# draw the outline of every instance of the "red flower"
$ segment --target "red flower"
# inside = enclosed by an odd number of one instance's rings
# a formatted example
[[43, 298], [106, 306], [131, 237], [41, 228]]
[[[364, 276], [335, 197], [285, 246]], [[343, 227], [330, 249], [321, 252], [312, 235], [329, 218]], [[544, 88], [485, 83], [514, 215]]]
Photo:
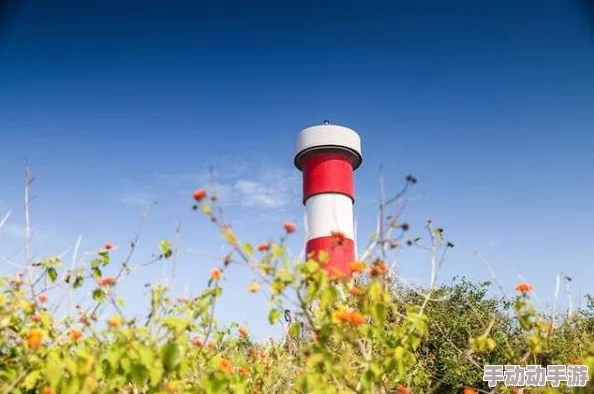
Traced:
[[532, 291], [533, 290], [533, 286], [529, 283], [527, 282], [524, 282], [517, 284], [515, 288], [516, 290], [517, 291], [523, 294], [525, 294]]
[[352, 287], [349, 291], [351, 295], [358, 296], [364, 294], [364, 290], [358, 287]]
[[405, 385], [401, 384], [397, 386], [396, 393], [399, 394], [410, 394], [411, 392], [409, 388]]
[[249, 334], [248, 330], [244, 327], [240, 327], [238, 331], [239, 335], [243, 338], [247, 338], [249, 335]]
[[257, 249], [261, 252], [265, 252], [270, 250], [270, 243], [268, 242], [264, 243], [261, 243], [257, 245]]
[[116, 278], [111, 276], [104, 276], [106, 277], [101, 277], [99, 281], [100, 286], [114, 286], [116, 283]]
[[111, 242], [107, 241], [104, 245], [104, 249], [108, 250], [112, 250], [114, 247], [114, 246]]
[[296, 230], [296, 226], [294, 223], [290, 222], [286, 222], [283, 224], [284, 230], [288, 233], [294, 233]]
[[246, 367], [241, 367], [238, 372], [239, 374], [240, 375], [244, 377], [249, 377], [250, 374], [249, 371]]
[[372, 265], [372, 267], [370, 267], [369, 272], [371, 276], [380, 276], [386, 274], [388, 270], [386, 264], [381, 260], [376, 260]]
[[37, 301], [41, 303], [43, 303], [47, 302], [49, 298], [45, 293], [42, 293], [37, 296]]
[[69, 332], [69, 336], [70, 338], [73, 342], [77, 342], [79, 340], [83, 337], [83, 333], [81, 330], [77, 329], [71, 329]]
[[222, 271], [220, 270], [221, 269], [215, 268], [211, 270], [210, 275], [211, 279], [216, 280], [220, 279], [222, 275]]
[[207, 193], [206, 190], [202, 189], [196, 189], [193, 194], [193, 198], [198, 202], [202, 201], [203, 199], [207, 197]]

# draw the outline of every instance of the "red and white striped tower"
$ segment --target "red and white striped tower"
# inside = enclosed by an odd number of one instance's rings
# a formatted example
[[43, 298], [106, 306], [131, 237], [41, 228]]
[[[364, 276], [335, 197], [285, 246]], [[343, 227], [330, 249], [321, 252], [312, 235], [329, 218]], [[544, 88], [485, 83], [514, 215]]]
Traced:
[[[351, 129], [336, 125], [331, 125], [325, 120], [323, 125], [312, 126], [301, 131], [298, 135], [294, 162], [296, 167], [303, 172], [303, 202], [306, 207], [306, 232], [307, 236], [306, 255], [317, 257], [320, 251], [325, 251], [330, 255], [325, 267], [329, 272], [348, 276], [350, 263], [355, 260], [355, 253], [353, 207], [355, 199], [354, 188], [354, 172], [362, 163], [361, 143], [359, 135]], [[338, 237], [332, 232], [344, 235], [344, 239]]]

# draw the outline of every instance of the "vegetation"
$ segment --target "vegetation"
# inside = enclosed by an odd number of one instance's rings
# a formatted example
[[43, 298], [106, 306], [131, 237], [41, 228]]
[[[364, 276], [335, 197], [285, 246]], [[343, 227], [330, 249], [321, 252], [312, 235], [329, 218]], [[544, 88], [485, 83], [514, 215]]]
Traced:
[[[492, 393], [594, 393], [594, 383], [582, 388], [568, 387], [507, 387], [501, 383], [493, 390], [483, 380], [484, 364], [586, 364], [594, 372], [594, 298], [587, 297], [588, 307], [570, 315], [546, 316], [531, 305], [531, 284], [518, 283], [514, 298], [488, 296], [489, 282], [475, 284], [458, 278], [452, 284], [436, 286], [434, 278], [445, 253], [454, 246], [432, 222], [426, 223], [427, 236], [423, 239], [408, 237], [408, 225], [391, 216], [381, 223], [361, 261], [352, 262], [349, 277], [327, 272], [322, 266], [327, 256], [312, 256], [306, 261], [294, 261], [285, 254], [285, 241], [297, 229], [293, 223], [285, 223], [278, 243], [244, 244], [221, 217], [216, 195], [200, 189], [194, 193], [195, 209], [207, 216], [230, 245], [231, 252], [210, 273], [210, 279], [201, 293], [192, 299], [174, 299], [166, 287], [153, 286], [146, 321], [130, 320], [119, 310], [118, 281], [130, 272], [131, 262], [123, 262], [117, 276], [105, 276], [103, 270], [113, 264], [110, 254], [115, 245], [108, 242], [84, 268], [70, 270], [57, 258], [31, 262], [23, 272], [0, 278], [0, 393], [189, 393]], [[239, 263], [251, 268], [256, 279], [245, 292], [265, 292], [270, 302], [269, 324], [286, 324], [286, 335], [280, 342], [254, 343], [247, 329], [236, 324], [220, 327], [214, 320], [215, 306], [223, 291], [222, 278]], [[422, 247], [430, 253], [434, 275], [429, 288], [414, 287], [401, 282], [388, 262], [390, 253], [406, 247]], [[77, 315], [59, 319], [53, 314], [48, 293], [58, 287], [78, 291], [92, 287], [94, 305], [86, 309], [78, 306]], [[170, 242], [160, 242], [158, 260], [171, 259], [175, 252]], [[104, 329], [97, 316], [108, 306], [116, 311]], [[380, 205], [382, 217], [389, 202], [399, 202], [400, 195]], [[335, 232], [336, 248], [340, 248], [345, 236]], [[407, 177], [405, 190], [417, 181], [412, 177]]]

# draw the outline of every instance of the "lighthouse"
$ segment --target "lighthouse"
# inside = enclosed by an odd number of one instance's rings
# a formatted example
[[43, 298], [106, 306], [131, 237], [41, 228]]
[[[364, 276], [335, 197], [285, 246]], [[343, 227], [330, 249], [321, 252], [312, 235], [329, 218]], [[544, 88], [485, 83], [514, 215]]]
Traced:
[[297, 138], [294, 164], [303, 173], [303, 202], [306, 212], [306, 253], [308, 257], [319, 258], [324, 251], [328, 258], [325, 262], [325, 267], [330, 273], [349, 276], [349, 263], [355, 260], [355, 249], [354, 207], [355, 199], [354, 172], [362, 163], [361, 141], [359, 136], [354, 130], [324, 121], [322, 125], [311, 126], [301, 131]]

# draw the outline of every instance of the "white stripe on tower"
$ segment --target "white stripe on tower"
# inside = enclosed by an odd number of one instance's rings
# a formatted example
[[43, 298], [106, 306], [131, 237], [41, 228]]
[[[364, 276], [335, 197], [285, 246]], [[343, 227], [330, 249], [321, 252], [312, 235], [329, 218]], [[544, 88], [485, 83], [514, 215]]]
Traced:
[[307, 222], [311, 224], [308, 229], [308, 241], [313, 239], [330, 235], [334, 231], [341, 232], [349, 239], [354, 240], [353, 201], [349, 196], [333, 193], [323, 193], [312, 196], [306, 200], [306, 208]]
[[303, 172], [303, 201], [306, 207], [307, 227], [306, 232], [307, 236], [306, 251], [308, 256], [318, 257], [321, 251], [328, 252], [329, 258], [325, 266], [332, 274], [349, 275], [348, 266], [355, 258], [353, 213], [354, 195], [354, 170], [358, 168], [362, 161], [360, 137], [353, 130], [324, 122], [324, 124], [307, 128], [301, 131], [298, 137], [295, 161], [295, 166]]

